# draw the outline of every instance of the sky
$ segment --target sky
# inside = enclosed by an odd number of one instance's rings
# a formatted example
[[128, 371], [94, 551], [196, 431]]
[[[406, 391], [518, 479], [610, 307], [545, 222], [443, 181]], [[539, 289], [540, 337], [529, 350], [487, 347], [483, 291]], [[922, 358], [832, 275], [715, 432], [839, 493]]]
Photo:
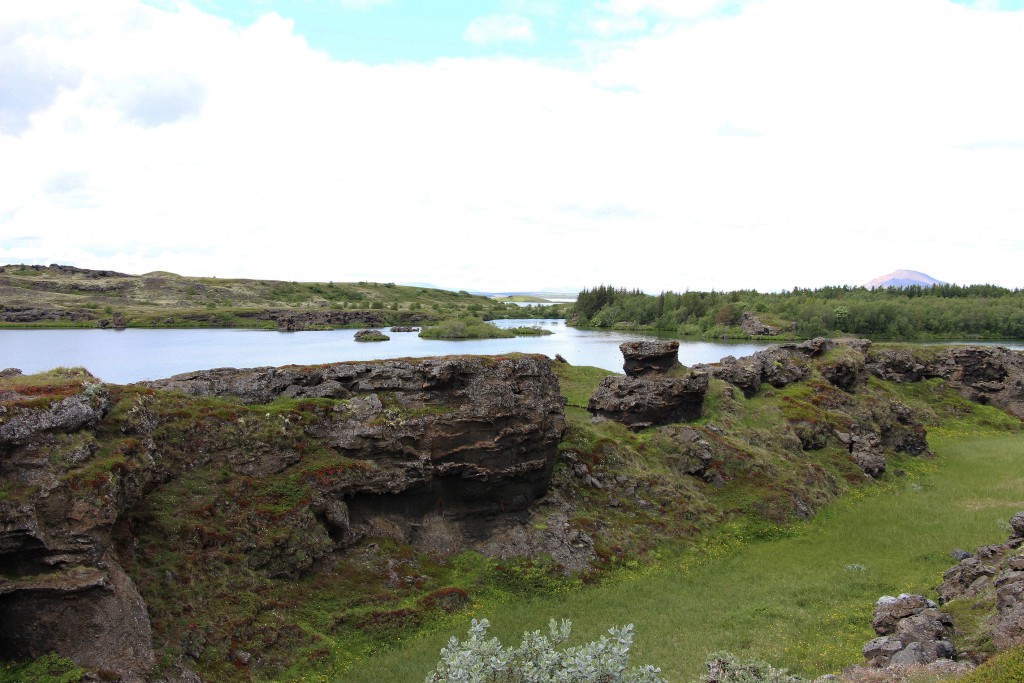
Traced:
[[603, 284], [657, 291], [757, 289], [857, 285], [899, 268], [915, 269], [947, 282], [1024, 285], [1024, 0], [301, 0], [45, 0], [1, 0], [0, 5], [0, 263], [64, 264], [134, 273], [162, 270], [188, 275], [315, 281], [382, 281], [487, 291], [575, 289]]

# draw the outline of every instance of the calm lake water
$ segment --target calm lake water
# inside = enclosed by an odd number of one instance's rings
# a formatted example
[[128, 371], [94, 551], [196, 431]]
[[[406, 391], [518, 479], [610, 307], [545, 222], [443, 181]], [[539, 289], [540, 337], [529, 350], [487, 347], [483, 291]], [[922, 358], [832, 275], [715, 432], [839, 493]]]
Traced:
[[[553, 358], [557, 353], [574, 365], [594, 366], [621, 373], [622, 359], [618, 346], [624, 341], [658, 338], [652, 334], [582, 330], [565, 326], [564, 320], [496, 320], [501, 327], [538, 325], [551, 331], [552, 335], [483, 340], [448, 341], [420, 339], [416, 333], [393, 333], [381, 328], [392, 340], [375, 343], [354, 342], [354, 330], [284, 332], [230, 329], [22, 330], [0, 330], [0, 369], [14, 366], [29, 374], [61, 366], [83, 366], [106, 382], [123, 383], [162, 378], [189, 371], [222, 367], [248, 367], [463, 354], [541, 353]], [[685, 365], [716, 361], [727, 355], [744, 356], [769, 346], [763, 343], [681, 341], [679, 359]]]
[[[496, 321], [502, 327], [538, 325], [552, 331], [553, 335], [505, 339], [450, 341], [420, 339], [416, 333], [392, 333], [380, 327], [392, 340], [378, 343], [355, 343], [352, 330], [287, 332], [230, 329], [22, 330], [0, 330], [0, 369], [14, 366], [29, 374], [61, 366], [83, 366], [106, 382], [123, 383], [162, 378], [189, 371], [222, 367], [247, 367], [466, 354], [540, 353], [553, 358], [557, 353], [574, 365], [594, 366], [621, 373], [622, 359], [618, 346], [624, 341], [672, 337], [668, 335], [574, 329], [565, 325], [563, 320], [524, 319]], [[681, 340], [678, 358], [684, 365], [717, 361], [727, 355], [741, 357], [765, 348], [770, 344], [753, 342], [710, 342]], [[1024, 349], [1022, 342], [1001, 343], [1015, 349]]]

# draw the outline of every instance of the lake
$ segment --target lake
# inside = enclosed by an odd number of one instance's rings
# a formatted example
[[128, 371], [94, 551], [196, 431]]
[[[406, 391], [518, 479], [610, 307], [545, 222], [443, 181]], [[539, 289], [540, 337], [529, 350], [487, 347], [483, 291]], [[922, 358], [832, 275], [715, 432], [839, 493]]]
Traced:
[[[557, 353], [574, 365], [594, 366], [621, 373], [622, 357], [618, 347], [624, 341], [659, 338], [658, 335], [633, 332], [582, 330], [566, 326], [564, 320], [519, 319], [495, 321], [500, 327], [541, 326], [554, 334], [500, 339], [452, 341], [420, 339], [416, 333], [395, 333], [379, 328], [392, 339], [386, 342], [354, 342], [354, 330], [284, 332], [234, 329], [53, 329], [0, 330], [0, 369], [14, 366], [29, 374], [61, 366], [83, 366], [104, 381], [121, 384], [150, 379], [157, 379], [188, 371], [224, 367], [253, 367], [463, 354], [499, 355], [514, 352], [543, 354], [553, 358]], [[717, 361], [725, 355], [745, 356], [767, 347], [767, 343], [680, 341], [679, 360], [686, 365]]]
[[[0, 368], [16, 367], [29, 374], [61, 366], [84, 366], [104, 381], [121, 384], [210, 368], [270, 366], [465, 354], [499, 355], [514, 352], [543, 354], [553, 358], [557, 353], [574, 365], [594, 366], [621, 373], [623, 361], [618, 347], [622, 342], [643, 339], [669, 339], [673, 336], [620, 331], [582, 330], [566, 326], [564, 320], [513, 319], [494, 322], [501, 327], [539, 326], [551, 331], [551, 335], [496, 339], [453, 341], [420, 339], [416, 333], [393, 333], [378, 327], [392, 339], [387, 342], [354, 342], [354, 330], [284, 332], [235, 329], [53, 329], [0, 330]], [[764, 342], [716, 342], [680, 340], [679, 359], [685, 365], [718, 361], [729, 354], [741, 358], [771, 345]], [[999, 342], [1011, 348], [1024, 349], [1022, 342]]]

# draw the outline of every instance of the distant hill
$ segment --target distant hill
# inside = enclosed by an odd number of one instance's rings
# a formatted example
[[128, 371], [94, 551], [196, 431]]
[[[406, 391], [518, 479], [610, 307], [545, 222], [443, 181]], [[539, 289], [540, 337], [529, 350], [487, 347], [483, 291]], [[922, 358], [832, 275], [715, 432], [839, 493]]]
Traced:
[[893, 272], [876, 278], [863, 285], [870, 289], [892, 287], [896, 287], [900, 288], [913, 286], [930, 287], [934, 285], [948, 284], [924, 273], [911, 270], [897, 270]]
[[306, 282], [183, 276], [161, 270], [139, 275], [53, 264], [49, 265], [0, 265], [0, 327], [16, 326], [61, 327], [246, 327], [290, 330], [419, 325], [464, 314], [493, 317], [526, 316], [526, 312], [480, 296], [434, 288], [402, 286], [391, 283], [353, 282]]

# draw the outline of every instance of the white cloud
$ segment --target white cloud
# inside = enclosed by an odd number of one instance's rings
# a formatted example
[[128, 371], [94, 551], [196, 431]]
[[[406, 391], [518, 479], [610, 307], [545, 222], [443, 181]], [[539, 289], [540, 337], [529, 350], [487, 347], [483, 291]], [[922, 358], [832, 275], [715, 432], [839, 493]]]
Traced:
[[479, 16], [472, 20], [463, 32], [463, 39], [478, 45], [484, 45], [503, 42], [531, 42], [535, 39], [532, 22], [528, 18], [513, 14]]
[[[78, 3], [6, 3], [0, 30], [37, 64], [74, 69], [76, 76], [33, 104], [17, 135], [0, 135], [0, 242], [6, 259], [143, 272], [161, 269], [193, 274], [320, 280], [429, 281], [458, 288], [521, 289], [553, 282], [681, 289], [775, 288], [864, 281], [900, 266], [918, 269], [950, 282], [992, 281], [1019, 287], [1024, 200], [1018, 190], [1024, 138], [1024, 15], [980, 12], [934, 0], [768, 0], [741, 13], [611, 45], [594, 63], [571, 69], [514, 59], [443, 59], [432, 63], [373, 66], [333, 61], [297, 36], [292, 23], [272, 14], [243, 29], [184, 6], [170, 13], [124, 0], [109, 0], [101, 13]], [[171, 92], [163, 107], [133, 107], [131, 98], [152, 85], [149, 105]]]
[[205, 87], [193, 76], [174, 72], [161, 72], [131, 78], [115, 85], [112, 96], [127, 121], [146, 127], [152, 127], [171, 123], [187, 117], [196, 117], [200, 112], [206, 97]]
[[50, 62], [35, 49], [31, 33], [26, 33], [9, 42], [0, 37], [0, 92], [0, 134], [19, 134], [30, 127], [32, 115], [51, 106], [61, 89], [76, 87], [79, 77], [78, 70], [69, 65]]

